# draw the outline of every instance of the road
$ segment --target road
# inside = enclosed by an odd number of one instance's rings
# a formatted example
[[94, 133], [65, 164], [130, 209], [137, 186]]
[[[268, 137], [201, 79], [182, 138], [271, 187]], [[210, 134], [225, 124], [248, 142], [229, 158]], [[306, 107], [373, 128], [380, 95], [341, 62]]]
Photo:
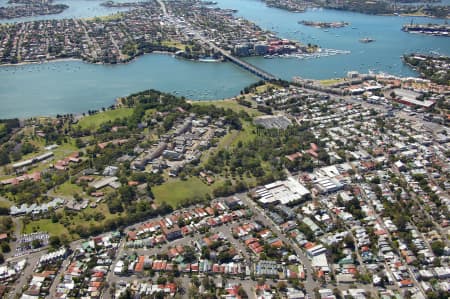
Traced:
[[28, 281], [30, 280], [34, 270], [38, 263], [42, 253], [40, 252], [36, 252], [38, 253], [31, 254], [25, 257], [21, 257], [19, 260], [25, 259], [26, 257], [27, 263], [25, 267], [25, 268], [22, 272], [19, 277], [12, 286], [11, 289], [10, 294], [9, 292], [8, 297], [9, 299], [13, 299], [20, 295], [22, 292], [24, 287], [28, 285]]
[[[345, 96], [337, 95], [318, 90], [305, 87], [301, 87], [302, 89], [314, 94], [325, 95], [330, 96], [330, 99], [335, 100], [343, 99], [345, 101], [350, 104], [360, 104], [366, 108], [373, 109], [379, 112], [385, 113], [392, 108], [382, 104], [373, 104], [363, 100], [358, 100], [353, 96]], [[434, 134], [446, 128], [439, 124], [427, 121], [421, 119], [419, 114], [415, 115], [410, 115], [406, 112], [401, 110], [395, 111], [395, 117], [422, 124], [428, 131]]]
[[113, 260], [105, 280], [108, 284], [106, 288], [102, 291], [102, 298], [105, 299], [110, 299], [114, 296], [111, 295], [112, 293], [111, 289], [113, 285], [117, 283], [120, 279], [118, 279], [118, 277], [114, 275], [114, 268], [118, 260], [122, 255], [122, 253], [125, 248], [125, 238], [122, 238], [117, 251], [116, 254], [115, 258]]
[[307, 293], [311, 298], [315, 298], [315, 294], [314, 289], [319, 288], [319, 284], [313, 279], [312, 272], [312, 266], [310, 261], [305, 254], [297, 244], [290, 239], [285, 236], [283, 232], [279, 228], [266, 214], [262, 208], [258, 206], [255, 202], [251, 200], [244, 194], [239, 194], [238, 197], [244, 201], [249, 207], [253, 207], [253, 212], [257, 215], [257, 219], [261, 221], [265, 225], [271, 229], [283, 242], [293, 248], [296, 254], [300, 259], [305, 269], [307, 269], [306, 274], [306, 280], [304, 284]]
[[88, 42], [90, 52], [89, 54], [93, 56], [91, 57], [95, 59], [98, 57], [97, 53], [101, 53], [101, 48], [98, 44], [96, 40], [90, 37], [88, 32], [86, 28], [88, 28], [88, 26], [85, 20], [81, 19], [80, 20], [80, 24], [79, 25], [83, 28], [84, 34], [85, 37]]
[[65, 259], [61, 265], [61, 266], [51, 285], [49, 292], [49, 295], [45, 298], [54, 298], [56, 297], [56, 293], [57, 287], [62, 278], [63, 278], [65, 270], [69, 265], [71, 261], [70, 259]]
[[160, 6], [164, 16], [169, 18], [171, 16], [168, 13], [167, 9], [164, 2], [161, 0], [157, 0], [157, 1]]
[[[117, 284], [121, 281], [132, 281], [137, 280], [137, 276], [134, 275], [130, 276], [118, 276], [113, 273], [113, 268], [126, 251], [132, 252], [138, 255], [153, 256], [168, 251], [168, 249], [179, 245], [183, 246], [186, 245], [195, 246], [194, 242], [205, 236], [205, 234], [197, 233], [191, 236], [187, 236], [152, 248], [145, 248], [127, 249], [125, 246], [125, 238], [122, 239], [115, 257], [112, 263], [111, 268], [106, 278], [109, 285], [103, 292], [103, 298], [106, 299], [111, 298], [111, 294], [109, 290], [113, 284]], [[228, 240], [239, 251], [246, 261], [251, 261], [250, 257], [242, 243], [235, 239], [231, 234], [230, 228], [242, 224], [248, 221], [245, 218], [231, 224], [227, 224], [211, 228], [207, 233], [211, 234], [218, 233], [222, 233], [227, 241]], [[128, 230], [133, 227], [135, 228], [140, 225], [129, 226]], [[217, 277], [215, 276], [211, 278]]]
[[[403, 257], [398, 250], [393, 249], [402, 262], [403, 266], [404, 264], [408, 270], [410, 278], [414, 283], [414, 284], [421, 292], [425, 297], [425, 293], [426, 294], [422, 286], [418, 281], [411, 268], [406, 262]], [[381, 218], [379, 214], [380, 213], [375, 213], [377, 221], [381, 226], [384, 231], [386, 231], [389, 240], [392, 245], [393, 243], [393, 238], [389, 230], [386, 226], [384, 222]], [[368, 204], [370, 208], [374, 211], [376, 211], [370, 200], [368, 198], [364, 190], [362, 188], [362, 192], [364, 196], [366, 204]], [[386, 270], [390, 272], [391, 277], [394, 277], [392, 273], [391, 269], [385, 262], [385, 266]], [[396, 288], [399, 292], [399, 290], [396, 284]]]
[[[215, 51], [221, 53], [221, 55], [230, 61], [242, 68], [265, 80], [276, 80], [277, 77], [249, 63], [234, 56], [229, 52], [219, 47], [209, 40], [205, 38], [202, 34], [193, 28], [193, 26], [189, 26], [191, 31], [195, 33], [195, 38], [202, 43]], [[165, 4], [163, 0], [156, 0], [160, 6], [164, 16], [172, 21], [176, 21], [172, 17], [168, 12]]]
[[[364, 271], [366, 273], [367, 273], [367, 269], [365, 263], [363, 263], [363, 261], [359, 251], [359, 246], [357, 240], [351, 227], [344, 221], [341, 221], [342, 224], [350, 235], [355, 245], [355, 253], [360, 266]], [[323, 200], [328, 200], [326, 199], [322, 199], [318, 198], [321, 203], [322, 207], [326, 209], [333, 220], [333, 223], [337, 223], [339, 220], [336, 216], [335, 212], [329, 209], [327, 205], [323, 204]], [[316, 199], [315, 195], [314, 197], [313, 195], [313, 200]]]
[[[19, 238], [19, 237], [22, 233], [23, 226], [22, 219], [21, 217], [11, 217], [12, 219], [14, 230], [13, 234], [15, 238]], [[10, 252], [7, 253], [3, 253], [4, 257], [6, 260], [10, 260], [10, 259], [16, 251], [17, 246], [17, 242], [11, 242], [10, 248], [11, 248]], [[8, 206], [11, 206], [16, 204], [3, 196], [0, 196], [0, 202], [4, 202], [8, 204]]]
[[213, 43], [205, 39], [200, 35], [197, 36], [206, 44], [211, 47], [211, 48], [217, 52], [221, 53], [221, 55], [227, 58], [227, 59], [243, 68], [260, 77], [265, 80], [275, 80], [278, 78], [277, 77], [257, 67], [238, 58], [233, 56], [227, 51], [217, 46]]

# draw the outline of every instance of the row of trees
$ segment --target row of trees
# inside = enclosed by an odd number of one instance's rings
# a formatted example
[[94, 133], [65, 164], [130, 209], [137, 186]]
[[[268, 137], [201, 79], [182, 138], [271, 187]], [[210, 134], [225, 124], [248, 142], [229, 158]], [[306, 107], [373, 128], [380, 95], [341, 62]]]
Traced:
[[100, 223], [96, 225], [90, 225], [78, 224], [75, 226], [69, 228], [69, 233], [78, 235], [83, 238], [102, 233], [115, 230], [122, 229], [128, 226], [159, 215], [166, 215], [172, 212], [173, 210], [170, 206], [164, 203], [159, 206], [158, 208], [154, 209], [147, 203], [145, 204], [140, 204], [134, 201], [129, 208], [127, 206], [127, 211], [125, 211], [118, 216], [109, 218]]

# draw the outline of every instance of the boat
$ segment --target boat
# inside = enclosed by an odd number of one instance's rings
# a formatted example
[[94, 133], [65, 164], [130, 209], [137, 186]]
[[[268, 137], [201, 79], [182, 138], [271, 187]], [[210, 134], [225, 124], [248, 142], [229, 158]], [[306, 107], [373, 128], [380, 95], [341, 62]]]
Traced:
[[205, 57], [207, 58], [201, 58], [197, 60], [200, 62], [220, 62], [220, 60], [218, 59], [213, 58], [209, 57]]
[[375, 40], [369, 37], [366, 37], [359, 40], [359, 41], [363, 43], [370, 43], [375, 41]]

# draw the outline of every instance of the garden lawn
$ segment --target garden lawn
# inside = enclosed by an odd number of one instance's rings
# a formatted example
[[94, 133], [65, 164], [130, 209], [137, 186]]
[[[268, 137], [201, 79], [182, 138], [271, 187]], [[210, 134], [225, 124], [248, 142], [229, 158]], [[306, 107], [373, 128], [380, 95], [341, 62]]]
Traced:
[[104, 112], [100, 112], [96, 114], [83, 117], [79, 122], [78, 126], [82, 129], [99, 129], [100, 125], [106, 122], [121, 118], [128, 117], [133, 113], [133, 108], [119, 108], [114, 110], [108, 110]]
[[254, 138], [257, 135], [252, 131], [256, 128], [250, 122], [242, 121], [242, 128], [240, 131], [234, 130], [229, 131], [226, 135], [221, 138], [220, 139], [216, 147], [212, 147], [202, 154], [201, 161], [201, 165], [204, 166], [210, 156], [222, 149], [227, 149], [233, 146], [236, 146], [239, 141], [241, 141], [244, 143]]
[[[74, 227], [80, 224], [84, 226], [91, 226], [100, 224], [103, 225], [105, 221], [117, 218], [119, 217], [119, 213], [115, 214], [111, 214], [106, 203], [99, 203], [94, 209], [89, 206], [85, 209], [77, 213], [73, 218], [71, 224]], [[105, 218], [101, 220], [95, 220], [94, 215], [99, 213], [103, 215]]]
[[180, 42], [167, 40], [168, 41], [163, 41], [160, 43], [164, 46], [170, 47], [174, 47], [184, 51], [186, 48], [186, 46], [181, 43]]
[[64, 234], [68, 236], [70, 236], [69, 232], [65, 226], [59, 223], [53, 223], [51, 219], [41, 219], [39, 220], [34, 220], [30, 222], [24, 226], [23, 233], [27, 234], [38, 231], [42, 231], [47, 232], [52, 236], [60, 236]]
[[73, 197], [77, 192], [80, 196], [84, 197], [83, 190], [80, 186], [73, 184], [68, 181], [58, 186], [57, 187], [55, 192], [54, 193], [58, 196]]
[[1, 196], [0, 198], [0, 207], [3, 208], [10, 208], [12, 204], [13, 203], [11, 203], [5, 199], [4, 200]]
[[234, 111], [235, 112], [245, 111], [246, 112], [251, 116], [259, 116], [264, 114], [255, 109], [251, 108], [241, 105], [236, 101], [233, 99], [227, 99], [225, 100], [203, 101], [201, 101], [193, 102], [194, 105], [212, 105], [226, 109], [230, 109]]
[[345, 79], [340, 78], [336, 78], [334, 79], [330, 79], [320, 80], [320, 83], [325, 86], [333, 85], [339, 83], [341, 83], [345, 81]]
[[203, 199], [206, 194], [210, 194], [210, 188], [197, 177], [191, 177], [184, 181], [180, 179], [173, 180], [152, 188], [152, 191], [155, 197], [156, 202], [160, 204], [164, 202], [175, 208], [182, 204], [188, 200]]

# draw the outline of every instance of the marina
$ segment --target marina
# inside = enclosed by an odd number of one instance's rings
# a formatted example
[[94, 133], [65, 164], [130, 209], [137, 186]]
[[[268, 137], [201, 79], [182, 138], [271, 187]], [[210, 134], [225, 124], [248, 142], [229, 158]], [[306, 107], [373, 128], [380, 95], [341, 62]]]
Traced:
[[341, 28], [350, 25], [350, 23], [341, 21], [337, 22], [320, 22], [301, 20], [303, 21], [298, 21], [298, 23], [303, 25], [318, 28], [323, 28], [321, 29], [328, 28]]
[[263, 57], [267, 59], [280, 58], [287, 58], [306, 59], [310, 59], [326, 57], [337, 55], [346, 55], [351, 54], [351, 51], [342, 50], [328, 49], [319, 49], [317, 52], [313, 53], [296, 53], [292, 54], [274, 55], [267, 55]]
[[[408, 34], [400, 30], [403, 24], [410, 21], [412, 17], [390, 16], [378, 16], [342, 11], [323, 9], [308, 9], [303, 13], [294, 13], [268, 7], [256, 0], [239, 1], [235, 0], [218, 0], [218, 6], [222, 8], [233, 8], [238, 9], [238, 15], [274, 32], [281, 37], [299, 41], [305, 44], [315, 44], [327, 49], [337, 49], [351, 52], [347, 55], [335, 55], [314, 59], [284, 59], [277, 57], [270, 59], [264, 59], [253, 57], [245, 59], [274, 74], [286, 79], [290, 79], [295, 76], [300, 76], [304, 78], [323, 79], [339, 76], [344, 76], [349, 71], [355, 70], [361, 73], [367, 73], [370, 69], [401, 76], [412, 76], [417, 74], [407, 66], [403, 64], [400, 57], [405, 53], [427, 53], [433, 50], [444, 55], [450, 55], [450, 41], [439, 37]], [[338, 22], [344, 20], [352, 25], [339, 29], [339, 36], [336, 36], [336, 31], [330, 28], [329, 33], [322, 29], [302, 25], [299, 31], [298, 19], [319, 22]], [[424, 23], [429, 22], [443, 24], [445, 20], [420, 17], [413, 17], [413, 19]], [[371, 37], [377, 41], [366, 45], [358, 40], [365, 37]]]

